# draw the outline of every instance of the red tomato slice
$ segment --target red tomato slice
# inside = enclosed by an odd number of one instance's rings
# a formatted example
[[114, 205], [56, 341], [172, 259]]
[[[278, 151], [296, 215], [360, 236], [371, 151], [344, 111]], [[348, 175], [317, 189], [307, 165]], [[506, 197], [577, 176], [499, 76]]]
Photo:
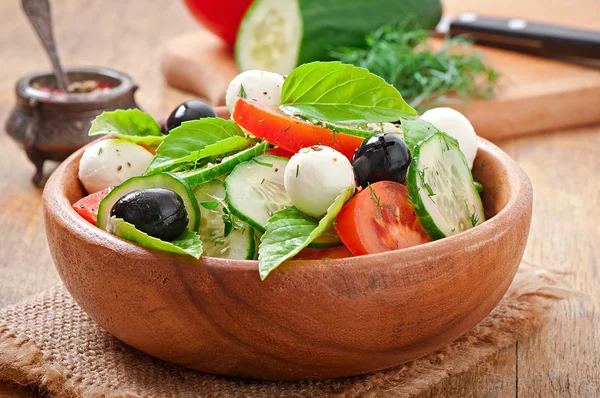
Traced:
[[81, 199], [74, 204], [72, 206], [76, 212], [82, 216], [86, 220], [94, 225], [96, 225], [98, 209], [100, 203], [108, 194], [113, 188], [110, 187], [103, 190], [96, 192]]
[[288, 158], [288, 159], [292, 157], [295, 154], [291, 152], [281, 148], [277, 147], [265, 153], [268, 155], [283, 157]]
[[226, 42], [230, 47], [234, 46], [238, 29], [241, 23], [243, 16], [253, 0], [225, 0], [221, 1], [205, 0], [184, 0], [184, 1], [192, 15], [206, 28]]
[[315, 249], [307, 248], [303, 249], [300, 253], [293, 258], [295, 260], [320, 260], [325, 258], [328, 259], [332, 259], [347, 258], [352, 256], [352, 254], [346, 246], [342, 245], [336, 247], [324, 249]]
[[324, 127], [285, 114], [273, 107], [262, 105], [254, 101], [239, 99], [236, 104], [233, 115], [234, 121], [258, 137], [266, 140], [271, 144], [296, 154], [300, 149], [319, 144], [333, 148], [342, 153], [351, 161], [354, 151], [360, 146], [364, 139], [360, 137], [338, 133]]
[[410, 247], [431, 241], [431, 239], [423, 229], [416, 216], [412, 205], [407, 197], [408, 193], [406, 186], [396, 182], [386, 181], [380, 181], [369, 186], [344, 205], [336, 219], [338, 236], [354, 255], [371, 254]]

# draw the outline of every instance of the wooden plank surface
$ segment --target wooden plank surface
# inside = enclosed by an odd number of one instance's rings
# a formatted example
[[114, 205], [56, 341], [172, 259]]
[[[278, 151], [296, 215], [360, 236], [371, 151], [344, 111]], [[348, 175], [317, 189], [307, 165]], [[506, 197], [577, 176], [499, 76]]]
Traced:
[[[545, 268], [559, 270], [571, 285], [589, 294], [588, 298], [576, 297], [555, 305], [544, 326], [539, 332], [501, 351], [470, 371], [449, 378], [422, 396], [427, 397], [565, 397], [600, 397], [600, 349], [598, 338], [600, 327], [600, 281], [598, 266], [600, 249], [600, 124], [590, 127], [537, 135], [500, 142], [500, 146], [519, 162], [531, 178], [535, 193], [532, 229], [525, 258]], [[191, 96], [166, 87], [160, 73], [160, 43], [178, 35], [198, 28], [179, 2], [163, 2], [155, 5], [141, 0], [127, 1], [55, 0], [54, 4], [57, 35], [66, 65], [105, 65], [130, 73], [141, 87], [137, 97], [140, 105], [156, 116], [163, 116], [174, 106]], [[0, 133], [0, 245], [0, 306], [12, 304], [59, 281], [47, 249], [41, 215], [41, 192], [30, 184], [29, 179], [34, 170], [15, 143]], [[0, 121], [4, 122], [13, 103], [13, 84], [18, 77], [48, 65], [33, 34], [14, 1], [1, 1], [0, 6], [0, 52], [3, 62], [0, 72]], [[0, 396], [38, 396], [0, 382]], [[579, 13], [574, 6], [568, 13]]]
[[[600, 122], [600, 70], [582, 66], [480, 46], [494, 67], [498, 69], [501, 75], [495, 100], [489, 101], [473, 101], [466, 109], [458, 107], [467, 114], [472, 123], [481, 134], [492, 139], [505, 138], [545, 130], [574, 127]], [[570, 4], [560, 0], [537, 1], [533, 0], [502, 2], [473, 0], [448, 0], [443, 2], [446, 14], [454, 16], [467, 12], [473, 12], [480, 15], [508, 18], [520, 17], [530, 21], [556, 24], [583, 29], [600, 29], [600, 2], [596, 0], [581, 0], [576, 3]]]
[[600, 129], [596, 127], [527, 138], [511, 142], [507, 145], [511, 155], [516, 158], [531, 178], [534, 188], [534, 214], [529, 242], [525, 255], [526, 259], [543, 267], [563, 273], [563, 278], [573, 287], [588, 294], [587, 298], [574, 299], [558, 303], [540, 332], [518, 343], [518, 391], [520, 397], [600, 397], [600, 344], [598, 334], [600, 330], [600, 282], [598, 265], [600, 254]]

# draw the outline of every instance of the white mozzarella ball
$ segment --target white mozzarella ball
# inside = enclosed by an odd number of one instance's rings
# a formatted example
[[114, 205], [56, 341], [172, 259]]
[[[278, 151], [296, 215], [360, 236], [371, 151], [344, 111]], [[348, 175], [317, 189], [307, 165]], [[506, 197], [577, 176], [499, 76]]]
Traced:
[[234, 78], [230, 83], [226, 93], [226, 104], [230, 114], [233, 114], [235, 104], [239, 98], [245, 97], [246, 99], [255, 100], [261, 104], [272, 106], [279, 106], [281, 103], [281, 91], [284, 80], [283, 76], [276, 73], [256, 70], [250, 70], [241, 73]]
[[108, 187], [114, 187], [119, 185], [126, 180], [132, 177], [142, 175], [154, 157], [150, 152], [141, 146], [126, 140], [120, 139], [107, 139], [98, 142], [86, 149], [83, 154], [79, 166], [79, 179], [89, 194], [99, 191]]
[[477, 135], [470, 121], [461, 113], [453, 109], [445, 107], [440, 107], [426, 111], [420, 118], [434, 125], [439, 130], [451, 136], [457, 140], [470, 168], [472, 168], [477, 152]]
[[291, 158], [285, 170], [284, 183], [288, 196], [295, 207], [302, 212], [318, 219], [326, 213], [328, 208], [342, 191], [349, 186], [354, 186], [354, 174], [352, 166], [347, 158], [339, 152], [329, 147], [316, 145], [302, 150]]

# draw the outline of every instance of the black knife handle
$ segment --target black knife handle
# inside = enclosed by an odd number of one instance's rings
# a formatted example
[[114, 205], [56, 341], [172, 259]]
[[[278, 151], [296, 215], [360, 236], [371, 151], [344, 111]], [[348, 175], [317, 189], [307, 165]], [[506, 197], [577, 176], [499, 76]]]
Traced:
[[542, 56], [559, 57], [568, 56], [600, 59], [600, 31], [583, 30], [554, 25], [530, 22], [522, 19], [505, 19], [485, 17], [470, 13], [466, 13], [461, 15], [450, 24], [449, 32], [451, 36], [466, 34], [474, 39], [476, 43], [516, 51], [524, 52]]

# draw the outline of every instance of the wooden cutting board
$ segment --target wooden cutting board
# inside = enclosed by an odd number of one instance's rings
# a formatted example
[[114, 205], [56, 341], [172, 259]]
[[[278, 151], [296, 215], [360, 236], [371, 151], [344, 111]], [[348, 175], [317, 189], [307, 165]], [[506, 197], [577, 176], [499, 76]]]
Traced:
[[[577, 65], [484, 47], [477, 47], [487, 55], [490, 64], [500, 72], [501, 76], [494, 100], [476, 100], [456, 108], [466, 113], [479, 135], [494, 140], [548, 130], [563, 129], [600, 122], [600, 69]], [[230, 50], [217, 38], [208, 32], [200, 31], [179, 37], [166, 44], [163, 54], [162, 67], [167, 82], [174, 86], [197, 94], [215, 105], [224, 105], [224, 94], [229, 82], [238, 72]], [[588, 29], [600, 29], [600, 3], [596, 0], [579, 0], [576, 6], [564, 1], [547, 0], [542, 3], [534, 0], [524, 0], [509, 5], [504, 2], [468, 0], [451, 0], [443, 2], [446, 15], [457, 15], [463, 12], [474, 12], [484, 15], [510, 18], [517, 17], [539, 22], [552, 23]]]

